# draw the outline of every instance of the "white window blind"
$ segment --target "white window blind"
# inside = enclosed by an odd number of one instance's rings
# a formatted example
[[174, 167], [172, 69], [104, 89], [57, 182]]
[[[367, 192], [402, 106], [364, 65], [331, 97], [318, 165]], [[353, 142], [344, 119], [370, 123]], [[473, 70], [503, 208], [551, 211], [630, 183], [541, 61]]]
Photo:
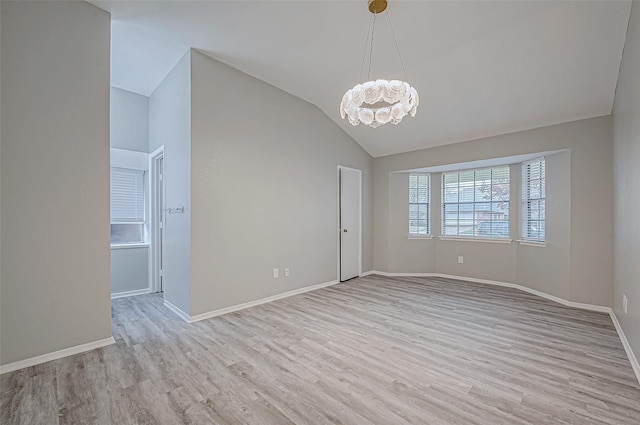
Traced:
[[425, 236], [430, 234], [430, 175], [427, 173], [411, 173], [409, 176], [409, 236]]
[[491, 168], [466, 170], [457, 172], [447, 172], [442, 174], [442, 236], [448, 236], [499, 238], [508, 238], [510, 234], [509, 213], [510, 179], [508, 166]]
[[526, 162], [522, 164], [522, 181], [521, 234], [522, 240], [545, 241], [545, 199], [546, 195], [545, 190], [545, 158], [540, 158], [535, 160]]
[[144, 171], [140, 170], [114, 167], [111, 167], [111, 223], [144, 223], [145, 219], [144, 192]]

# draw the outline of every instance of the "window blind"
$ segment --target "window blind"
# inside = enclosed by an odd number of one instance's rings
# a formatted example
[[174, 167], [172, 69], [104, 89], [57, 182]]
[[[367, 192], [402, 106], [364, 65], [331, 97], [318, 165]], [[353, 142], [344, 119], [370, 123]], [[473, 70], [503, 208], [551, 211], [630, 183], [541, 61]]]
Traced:
[[522, 179], [521, 236], [524, 240], [545, 241], [545, 207], [546, 199], [545, 158], [538, 158], [538, 159], [526, 162], [522, 164]]
[[144, 192], [144, 170], [139, 170], [115, 167], [111, 167], [111, 223], [144, 223], [145, 219]]
[[455, 172], [445, 172], [442, 176], [442, 236], [508, 238], [510, 234], [509, 219], [510, 176], [508, 166], [491, 168], [466, 170]]
[[409, 176], [409, 235], [417, 236], [430, 234], [430, 174], [426, 173], [411, 173]]

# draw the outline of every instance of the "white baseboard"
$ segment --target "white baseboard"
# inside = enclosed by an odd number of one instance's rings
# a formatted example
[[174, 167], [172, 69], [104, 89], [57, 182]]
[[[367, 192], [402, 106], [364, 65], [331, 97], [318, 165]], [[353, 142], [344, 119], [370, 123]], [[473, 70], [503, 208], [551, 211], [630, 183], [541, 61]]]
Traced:
[[513, 288], [521, 290], [564, 305], [570, 307], [605, 313], [611, 313], [611, 308], [609, 307], [589, 304], [576, 302], [571, 301], [536, 290], [522, 285], [504, 282], [482, 279], [471, 278], [452, 275], [438, 274], [438, 277], [469, 281], [472, 282]]
[[232, 306], [225, 308], [204, 313], [192, 316], [187, 319], [183, 318], [190, 323], [214, 317], [233, 312], [255, 306], [300, 294], [331, 286], [340, 283], [336, 280], [332, 281], [326, 282], [298, 289], [286, 292], [276, 295]]
[[0, 366], [0, 374], [3, 374], [24, 368], [33, 366], [65, 357], [81, 353], [106, 346], [116, 343], [113, 337], [108, 338], [75, 346], [57, 351], [34, 357]]
[[[628, 357], [637, 380], [640, 384], [640, 365], [612, 308], [602, 306], [573, 302], [517, 284], [436, 273], [391, 273], [372, 270], [359, 275], [364, 277], [374, 274], [391, 277], [439, 277], [514, 288], [557, 302], [566, 306], [588, 310], [609, 313]], [[165, 299], [163, 304], [184, 320], [190, 323], [225, 314], [315, 290], [334, 285], [340, 282], [336, 280], [290, 291], [280, 294], [245, 303], [193, 316], [189, 315]], [[0, 374], [6, 373], [88, 351], [110, 345], [115, 343], [114, 337], [110, 337], [105, 339], [87, 343], [4, 365], [0, 365]], [[150, 293], [149, 288], [144, 290], [130, 291], [112, 294], [112, 299], [123, 297]]]
[[619, 322], [614, 312], [611, 310], [610, 315], [619, 336], [632, 367], [639, 384], [640, 384], [640, 365], [637, 358], [634, 353]]
[[190, 322], [190, 316], [185, 312], [170, 302], [165, 299], [164, 300], [164, 305], [173, 312], [181, 318], [187, 322]]
[[375, 274], [388, 277], [441, 277], [442, 275], [435, 273], [425, 273], [419, 272], [411, 273], [396, 273], [376, 271], [375, 270], [367, 272], [367, 275]]
[[497, 281], [438, 273], [391, 273], [385, 272], [373, 271], [368, 274], [377, 274], [389, 277], [435, 277], [452, 279], [492, 285], [518, 289], [567, 306], [587, 310], [606, 313], [610, 313], [612, 311], [610, 307], [574, 302], [539, 291], [522, 285], [506, 282]]
[[111, 294], [111, 299], [116, 299], [126, 297], [141, 295], [148, 294], [152, 292], [150, 288], [144, 288], [144, 289], [125, 291]]
[[607, 313], [610, 315], [616, 330], [623, 345], [630, 362], [635, 375], [640, 384], [640, 365], [617, 319], [614, 312], [610, 307], [581, 303], [570, 301], [533, 289], [518, 284], [466, 277], [436, 273], [393, 273], [374, 271], [369, 271], [366, 275], [376, 274], [389, 277], [436, 277], [453, 279], [493, 285], [518, 289], [567, 306], [591, 311]]

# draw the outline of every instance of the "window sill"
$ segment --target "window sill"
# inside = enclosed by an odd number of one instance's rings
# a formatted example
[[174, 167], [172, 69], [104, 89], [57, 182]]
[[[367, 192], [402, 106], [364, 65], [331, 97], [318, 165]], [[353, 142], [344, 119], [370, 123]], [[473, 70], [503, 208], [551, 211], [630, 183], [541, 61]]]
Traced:
[[424, 239], [428, 240], [433, 239], [433, 235], [408, 235], [407, 237], [409, 240], [414, 239], [418, 240], [423, 239]]
[[451, 241], [474, 242], [497, 243], [508, 244], [512, 243], [512, 239], [498, 238], [470, 238], [450, 236], [439, 236], [439, 239], [444, 240]]
[[148, 248], [150, 245], [147, 243], [137, 243], [133, 244], [111, 244], [110, 246], [112, 250], [117, 249], [125, 249], [144, 248]]
[[517, 242], [521, 245], [526, 246], [541, 247], [546, 247], [547, 245], [548, 244], [544, 241], [537, 241], [521, 240], [517, 240]]

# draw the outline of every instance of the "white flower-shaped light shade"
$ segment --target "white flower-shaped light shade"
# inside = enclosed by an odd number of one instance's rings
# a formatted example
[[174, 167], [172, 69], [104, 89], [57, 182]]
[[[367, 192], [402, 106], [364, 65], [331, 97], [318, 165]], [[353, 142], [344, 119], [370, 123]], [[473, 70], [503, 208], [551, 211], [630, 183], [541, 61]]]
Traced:
[[[386, 123], [398, 124], [406, 115], [415, 116], [419, 101], [419, 97], [417, 91], [407, 83], [397, 80], [377, 80], [359, 84], [347, 91], [343, 97], [340, 107], [341, 118], [348, 117], [349, 122], [355, 126], [361, 123], [375, 128]], [[377, 107], [373, 105], [383, 102], [382, 106]]]

